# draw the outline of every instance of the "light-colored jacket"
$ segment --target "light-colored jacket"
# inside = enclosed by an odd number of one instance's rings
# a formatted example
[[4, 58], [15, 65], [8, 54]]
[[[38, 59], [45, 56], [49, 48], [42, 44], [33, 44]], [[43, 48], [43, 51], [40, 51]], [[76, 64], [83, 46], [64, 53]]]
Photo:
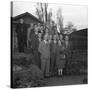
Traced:
[[39, 45], [39, 49], [38, 49], [41, 54], [41, 58], [42, 57], [47, 59], [50, 58], [50, 46], [47, 42], [47, 44], [43, 41], [41, 41]]

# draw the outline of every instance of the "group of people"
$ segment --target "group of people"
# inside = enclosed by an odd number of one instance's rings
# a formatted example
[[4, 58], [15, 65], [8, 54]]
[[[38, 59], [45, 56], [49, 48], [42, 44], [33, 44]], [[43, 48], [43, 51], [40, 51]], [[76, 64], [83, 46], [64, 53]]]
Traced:
[[[40, 68], [43, 73], [44, 76], [47, 77], [51, 76], [55, 76], [57, 72], [58, 77], [59, 76], [62, 76], [63, 74], [63, 70], [65, 67], [67, 55], [66, 57], [67, 48], [69, 47], [69, 39], [68, 35], [64, 35], [61, 33], [55, 32], [57, 33], [51, 34], [49, 32], [49, 27], [42, 25], [41, 26], [39, 22], [38, 24], [31, 24], [29, 29], [28, 27], [28, 33], [27, 31], [28, 39], [28, 43], [27, 47], [31, 48], [32, 50], [32, 51], [34, 58], [34, 64], [35, 64]], [[26, 46], [25, 39], [26, 41], [25, 35], [26, 35], [24, 30], [26, 26], [24, 24], [23, 26], [23, 22], [22, 24], [23, 20], [21, 20], [21, 24], [18, 26], [23, 28], [19, 29], [21, 28], [19, 28], [17, 31], [18, 38], [18, 44], [20, 52], [22, 52], [24, 50], [24, 46]], [[22, 33], [24, 33], [24, 34], [22, 37]], [[21, 32], [18, 30], [22, 30]], [[21, 33], [19, 35], [18, 32]], [[52, 29], [54, 29], [53, 27]], [[55, 28], [56, 30], [56, 27]], [[24, 39], [23, 37], [24, 36]]]

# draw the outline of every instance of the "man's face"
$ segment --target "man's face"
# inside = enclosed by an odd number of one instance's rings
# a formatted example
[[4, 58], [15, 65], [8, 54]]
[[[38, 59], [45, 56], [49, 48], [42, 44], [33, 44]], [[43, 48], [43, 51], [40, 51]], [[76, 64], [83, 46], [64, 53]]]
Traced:
[[39, 36], [40, 39], [42, 34], [41, 33], [38, 34]]
[[61, 33], [60, 35], [60, 40], [64, 39], [63, 38], [63, 35]]
[[44, 40], [48, 41], [46, 40], [48, 40], [48, 36], [46, 35], [44, 35]]
[[61, 41], [59, 40], [58, 40], [58, 45], [62, 46], [61, 45]]
[[41, 26], [41, 30], [43, 30], [43, 26]]
[[31, 28], [33, 28], [33, 24], [31, 24]]
[[38, 23], [38, 27], [40, 27], [40, 23]]
[[34, 26], [36, 30], [37, 26], [37, 25]]
[[45, 33], [48, 33], [48, 30], [47, 27]]
[[55, 30], [57, 30], [57, 27], [55, 27]]
[[20, 23], [23, 24], [24, 22], [24, 20], [22, 19], [20, 19]]
[[49, 35], [49, 40], [53, 39], [52, 38], [52, 35]]
[[56, 35], [55, 36], [54, 34], [53, 39], [56, 40]]
[[54, 26], [54, 22], [52, 22], [52, 26]]
[[35, 29], [35, 34], [38, 34], [38, 29]]
[[68, 42], [69, 38], [68, 36], [67, 36], [65, 36], [65, 40], [67, 40]]

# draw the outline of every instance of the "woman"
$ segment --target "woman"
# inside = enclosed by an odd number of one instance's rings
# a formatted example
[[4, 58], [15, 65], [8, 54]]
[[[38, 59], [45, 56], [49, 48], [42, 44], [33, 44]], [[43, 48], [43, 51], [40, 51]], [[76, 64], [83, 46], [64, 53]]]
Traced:
[[58, 71], [58, 76], [62, 76], [63, 74], [63, 69], [65, 66], [65, 59], [64, 46], [61, 42], [62, 41], [58, 40], [57, 50], [56, 57], [56, 64]]

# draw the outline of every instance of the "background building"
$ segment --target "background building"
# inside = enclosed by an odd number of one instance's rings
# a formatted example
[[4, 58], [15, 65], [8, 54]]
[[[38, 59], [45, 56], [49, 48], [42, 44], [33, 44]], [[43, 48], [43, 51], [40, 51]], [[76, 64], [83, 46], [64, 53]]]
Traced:
[[12, 31], [13, 41], [12, 39], [13, 43], [13, 48], [17, 48], [18, 47], [17, 44], [17, 37], [16, 32], [15, 29], [16, 31], [16, 26], [19, 22], [20, 19], [23, 19], [25, 24], [31, 25], [29, 24], [33, 23], [34, 24], [39, 23], [43, 23], [41, 21], [31, 14], [27, 12], [24, 13], [19, 15], [18, 15], [14, 17], [11, 17]]

